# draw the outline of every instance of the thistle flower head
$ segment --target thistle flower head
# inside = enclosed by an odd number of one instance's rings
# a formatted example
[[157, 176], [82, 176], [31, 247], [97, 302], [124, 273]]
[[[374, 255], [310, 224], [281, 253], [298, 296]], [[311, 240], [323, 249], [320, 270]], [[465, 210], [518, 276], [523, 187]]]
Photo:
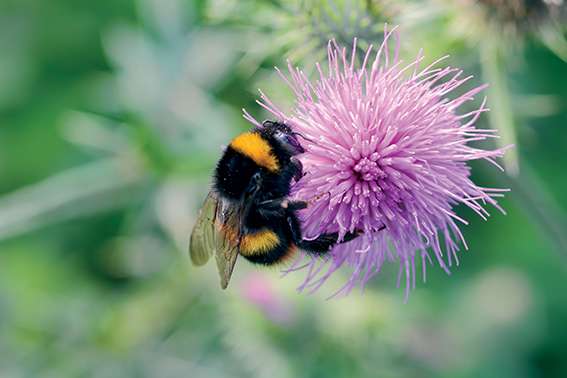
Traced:
[[524, 32], [528, 29], [548, 20], [558, 16], [560, 9], [563, 5], [563, 0], [476, 0], [478, 1], [466, 0], [469, 2], [478, 3], [482, 8], [488, 19], [500, 24], [502, 29], [507, 29], [516, 32]]
[[561, 26], [562, 20], [565, 16], [565, 5], [564, 0], [460, 0], [456, 1], [440, 0], [435, 0], [433, 4], [439, 5], [447, 14], [451, 32], [455, 35], [461, 35], [474, 44], [485, 43], [487, 38], [502, 42], [504, 47], [509, 48], [513, 46], [520, 45], [527, 35], [538, 34], [545, 39], [545, 35], [550, 33], [561, 34]]
[[259, 35], [254, 34], [254, 45], [269, 44], [263, 50], [273, 52], [279, 47], [295, 60], [313, 59], [323, 57], [327, 42], [332, 38], [345, 45], [351, 45], [354, 37], [359, 38], [359, 48], [368, 48], [368, 42], [383, 37], [381, 25], [401, 12], [399, 1], [389, 0], [293, 0], [260, 2], [253, 0], [225, 1], [227, 0], [211, 0], [208, 9], [209, 17], [214, 21], [228, 21], [233, 24], [248, 26], [250, 30], [259, 31]]
[[[435, 68], [441, 60], [421, 69], [422, 54], [406, 65], [398, 58], [399, 42], [397, 31], [385, 32], [384, 42], [376, 51], [371, 45], [363, 56], [357, 56], [356, 47], [349, 52], [332, 41], [328, 44], [328, 70], [316, 65], [320, 77], [312, 83], [300, 69], [288, 64], [289, 75], [279, 74], [295, 93], [296, 101], [293, 111], [287, 115], [263, 94], [260, 104], [277, 117], [305, 136], [305, 153], [300, 156], [306, 174], [294, 188], [294, 196], [301, 199], [318, 198], [316, 202], [301, 214], [305, 238], [315, 238], [322, 233], [338, 232], [341, 239], [347, 232], [360, 230], [364, 233], [351, 242], [335, 245], [328, 259], [309, 259], [307, 276], [301, 288], [316, 290], [342, 265], [352, 266], [352, 274], [341, 290], [347, 292], [357, 285], [363, 286], [389, 261], [399, 263], [400, 277], [405, 275], [406, 295], [415, 283], [415, 259], [421, 259], [425, 278], [425, 260], [436, 261], [446, 272], [456, 262], [459, 242], [467, 246], [457, 223], [468, 224], [454, 212], [455, 205], [464, 204], [486, 220], [488, 213], [483, 206], [489, 204], [499, 207], [495, 199], [502, 190], [479, 187], [471, 180], [468, 161], [483, 159], [498, 165], [493, 159], [502, 155], [504, 150], [483, 150], [473, 147], [468, 143], [494, 137], [494, 131], [474, 128], [479, 115], [487, 110], [484, 100], [478, 109], [461, 115], [458, 108], [472, 100], [485, 86], [476, 87], [463, 94], [451, 96], [452, 92], [470, 79], [455, 67]], [[244, 116], [254, 124], [259, 124], [246, 111]], [[395, 47], [390, 50], [390, 39], [396, 39]], [[304, 263], [297, 261], [295, 268]]]

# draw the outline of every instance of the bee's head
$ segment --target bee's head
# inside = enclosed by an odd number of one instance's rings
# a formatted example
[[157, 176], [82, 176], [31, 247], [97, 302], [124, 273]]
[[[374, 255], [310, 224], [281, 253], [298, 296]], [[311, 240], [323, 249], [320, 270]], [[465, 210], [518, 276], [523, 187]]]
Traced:
[[303, 148], [296, 137], [300, 134], [295, 132], [286, 124], [275, 121], [270, 121], [268, 120], [263, 122], [262, 127], [260, 130], [261, 134], [269, 139], [278, 143], [288, 153], [293, 156], [305, 152], [304, 148]]

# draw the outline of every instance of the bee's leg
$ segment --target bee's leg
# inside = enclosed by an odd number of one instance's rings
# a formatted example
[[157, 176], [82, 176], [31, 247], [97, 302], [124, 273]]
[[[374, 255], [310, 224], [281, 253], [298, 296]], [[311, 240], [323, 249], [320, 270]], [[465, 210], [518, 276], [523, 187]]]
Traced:
[[260, 190], [262, 185], [262, 178], [261, 174], [258, 172], [252, 176], [244, 194], [244, 196], [243, 200], [247, 201], [252, 200], [253, 200], [256, 195]]
[[301, 200], [297, 200], [279, 199], [263, 201], [258, 203], [257, 206], [261, 208], [265, 208], [266, 210], [273, 209], [285, 209], [293, 212], [294, 211], [305, 209], [323, 196], [327, 194], [327, 193], [313, 197], [312, 199], [305, 201]]
[[301, 200], [293, 201], [285, 200], [283, 201], [282, 202], [282, 207], [291, 211], [301, 210], [307, 208], [309, 204], [307, 201], [299, 201]]
[[288, 201], [288, 200], [283, 199], [275, 199], [262, 201], [257, 203], [256, 206], [258, 213], [265, 218], [281, 217], [285, 217]]
[[247, 218], [252, 208], [252, 206], [256, 201], [256, 196], [261, 189], [262, 181], [262, 177], [260, 173], [255, 173], [252, 177], [249, 183], [243, 196], [242, 200], [245, 204], [242, 210], [241, 217], [243, 218]]
[[[338, 244], [338, 233], [333, 233], [323, 234], [313, 240], [306, 240], [302, 238], [301, 228], [299, 221], [294, 213], [288, 213], [287, 221], [293, 242], [301, 249], [310, 254], [317, 255], [322, 255], [328, 252], [334, 245]], [[340, 243], [344, 243], [354, 239], [361, 234], [360, 230], [355, 232], [346, 234]]]
[[292, 157], [291, 160], [292, 168], [294, 171], [293, 177], [296, 182], [300, 180], [304, 175], [303, 170], [303, 166], [301, 162], [301, 161], [294, 157]]
[[257, 207], [258, 211], [262, 216], [267, 217], [282, 217], [286, 215], [289, 211], [293, 211], [303, 209], [307, 207], [309, 203], [302, 201], [292, 201], [285, 199], [277, 199], [271, 200], [264, 201], [257, 203]]
[[334, 245], [339, 244], [345, 243], [354, 239], [359, 236], [363, 232], [359, 231], [346, 233], [344, 237], [339, 243], [338, 241], [338, 233], [328, 233], [320, 235], [319, 237], [313, 240], [307, 240], [303, 239], [298, 243], [298, 247], [311, 254], [318, 255], [322, 255], [327, 253]]
[[[306, 240], [302, 239], [297, 245], [302, 249], [309, 253], [317, 255], [322, 255], [326, 253], [335, 245], [345, 243], [350, 241], [354, 239], [363, 234], [363, 230], [355, 230], [354, 232], [350, 232], [346, 233], [342, 240], [338, 242], [338, 234], [337, 232], [322, 234], [317, 238], [313, 240]], [[385, 224], [375, 231], [380, 231], [386, 229]]]

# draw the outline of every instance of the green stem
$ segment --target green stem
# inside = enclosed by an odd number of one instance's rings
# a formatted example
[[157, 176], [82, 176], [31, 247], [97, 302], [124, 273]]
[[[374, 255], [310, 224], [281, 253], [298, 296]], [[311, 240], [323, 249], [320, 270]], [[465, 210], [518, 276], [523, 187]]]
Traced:
[[[488, 82], [490, 86], [488, 89], [488, 97], [491, 110], [488, 114], [490, 125], [499, 131], [500, 138], [497, 140], [500, 147], [505, 147], [511, 145], [516, 145], [515, 123], [511, 107], [510, 95], [507, 86], [505, 67], [505, 61], [501, 47], [497, 41], [485, 41], [481, 47], [481, 63], [483, 76]], [[509, 174], [513, 176], [517, 175], [519, 171], [518, 158], [518, 148], [516, 147], [507, 151], [503, 158], [504, 164]]]

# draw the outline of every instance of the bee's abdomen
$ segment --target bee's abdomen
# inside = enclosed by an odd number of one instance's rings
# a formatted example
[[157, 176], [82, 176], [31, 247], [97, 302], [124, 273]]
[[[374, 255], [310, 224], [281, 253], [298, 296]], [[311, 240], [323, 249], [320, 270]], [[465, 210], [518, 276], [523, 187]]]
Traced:
[[[239, 253], [248, 260], [253, 263], [265, 265], [271, 265], [283, 262], [295, 252], [296, 247], [291, 244], [283, 236], [268, 228], [262, 228], [262, 229], [243, 235], [240, 244]], [[224, 232], [230, 232], [228, 229]]]
[[269, 266], [270, 265], [275, 265], [284, 263], [290, 260], [294, 256], [297, 251], [297, 247], [293, 244], [283, 244], [283, 243], [272, 249], [260, 254], [256, 254], [247, 256], [243, 255], [246, 259], [253, 263]]

